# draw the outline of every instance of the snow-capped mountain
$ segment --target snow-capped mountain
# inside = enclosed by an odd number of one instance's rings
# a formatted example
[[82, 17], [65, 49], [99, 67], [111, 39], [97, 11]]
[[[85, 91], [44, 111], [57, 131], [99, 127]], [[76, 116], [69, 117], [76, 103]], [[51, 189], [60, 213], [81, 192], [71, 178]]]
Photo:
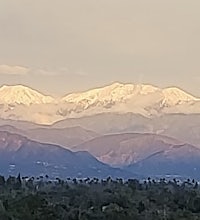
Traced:
[[123, 114], [129, 112], [142, 115], [148, 118], [170, 113], [183, 113], [187, 114], [194, 113], [200, 113], [200, 99], [197, 98], [175, 87], [163, 89], [151, 85], [139, 84], [129, 84], [116, 83], [103, 87], [89, 90], [85, 92], [73, 93], [57, 99], [52, 98], [51, 96], [47, 96], [27, 87], [21, 85], [11, 86], [4, 86], [0, 88], [0, 117], [5, 119], [24, 120], [44, 124], [51, 124], [57, 121], [69, 118], [77, 118], [103, 113], [119, 113]]
[[[62, 146], [75, 150], [87, 150], [94, 156], [101, 161], [116, 166], [124, 166], [130, 172], [145, 173], [152, 166], [151, 175], [165, 174], [174, 171], [179, 174], [196, 177], [200, 170], [199, 160], [200, 156], [200, 99], [191, 95], [180, 89], [175, 87], [166, 88], [162, 89], [151, 85], [140, 85], [115, 83], [101, 88], [94, 89], [79, 93], [73, 93], [61, 98], [55, 99], [50, 96], [46, 96], [32, 89], [21, 85], [13, 86], [4, 86], [0, 88], [0, 124], [5, 126], [0, 126], [0, 149], [1, 153], [0, 164], [8, 171], [7, 163], [18, 164], [18, 168], [26, 172], [26, 168], [32, 168], [34, 161], [43, 161], [52, 162], [57, 166], [58, 161], [65, 165], [66, 158], [72, 153], [63, 148], [54, 147], [50, 144]], [[69, 164], [67, 172], [71, 172], [72, 168], [77, 161], [74, 156], [73, 163]], [[82, 169], [83, 164], [79, 165], [78, 172]], [[38, 172], [43, 172], [43, 168], [35, 170]], [[105, 172], [101, 166], [97, 164], [107, 175], [107, 167]], [[86, 167], [88, 172], [91, 172], [90, 167]], [[30, 123], [30, 121], [41, 124], [41, 125]], [[7, 160], [11, 158], [18, 158], [15, 160]], [[45, 142], [45, 145], [37, 142]], [[183, 168], [188, 172], [182, 172]], [[25, 164], [20, 163], [25, 160]], [[29, 173], [34, 170], [28, 170]]]
[[97, 89], [93, 89], [85, 92], [80, 93], [76, 93], [70, 94], [62, 98], [62, 101], [79, 104], [85, 104], [86, 106], [93, 105], [98, 103], [105, 104], [110, 104], [114, 103], [125, 102], [130, 99], [135, 98], [135, 99], [138, 97], [156, 93], [161, 93], [163, 97], [163, 103], [165, 103], [171, 105], [181, 104], [186, 102], [199, 100], [198, 99], [189, 94], [188, 94], [182, 90], [175, 87], [171, 88], [161, 89], [157, 87], [151, 85], [147, 85], [141, 84], [141, 85], [114, 83], [114, 84], [101, 88]]
[[54, 99], [50, 96], [46, 96], [28, 87], [21, 85], [9, 86], [5, 85], [0, 88], [0, 103], [5, 104], [23, 104], [28, 106], [32, 104], [44, 104], [53, 102]]
[[[169, 109], [186, 104], [194, 105], [194, 103], [198, 102], [200, 99], [193, 96], [176, 87], [163, 89], [150, 85], [146, 85], [142, 84], [140, 85], [128, 84], [114, 83], [114, 84], [101, 88], [90, 90], [82, 93], [78, 93], [70, 94], [62, 98], [61, 101], [62, 102], [74, 105], [71, 113], [73, 117], [76, 117], [76, 113], [82, 116], [105, 112], [131, 112], [144, 115], [149, 117], [149, 116], [169, 111]], [[177, 108], [172, 111], [177, 111]]]
[[96, 89], [93, 89], [82, 93], [78, 93], [70, 94], [61, 99], [63, 100], [62, 101], [74, 103], [78, 104], [81, 103], [87, 105], [92, 105], [96, 103], [106, 104], [110, 104], [120, 102], [124, 102], [134, 96], [141, 95], [145, 95], [156, 92], [159, 89], [150, 85], [140, 85], [126, 84], [114, 83], [114, 84], [104, 87]]
[[164, 94], [164, 99], [163, 101], [167, 104], [171, 106], [179, 104], [182, 104], [193, 101], [198, 101], [199, 99], [187, 93], [182, 90], [175, 87], [171, 87], [173, 88], [167, 88], [162, 90], [163, 96]]

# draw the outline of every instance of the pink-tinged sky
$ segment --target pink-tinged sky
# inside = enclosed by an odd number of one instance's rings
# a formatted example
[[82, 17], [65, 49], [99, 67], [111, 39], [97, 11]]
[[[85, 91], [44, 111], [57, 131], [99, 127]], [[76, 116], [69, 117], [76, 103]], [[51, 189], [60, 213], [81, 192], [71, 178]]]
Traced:
[[138, 83], [149, 83], [163, 87], [176, 85], [200, 97], [200, 0], [88, 0], [1, 0], [0, 5], [0, 84], [25, 84], [45, 92], [55, 94], [64, 94], [70, 92], [98, 86], [116, 81]]

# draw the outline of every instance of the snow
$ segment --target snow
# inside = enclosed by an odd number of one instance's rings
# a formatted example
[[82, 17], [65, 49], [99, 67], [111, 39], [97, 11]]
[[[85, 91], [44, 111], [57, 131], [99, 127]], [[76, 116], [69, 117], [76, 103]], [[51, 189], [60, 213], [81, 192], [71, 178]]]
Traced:
[[150, 85], [140, 85], [128, 84], [114, 83], [114, 84], [101, 88], [90, 90], [82, 93], [78, 93], [70, 94], [61, 99], [63, 100], [61, 101], [76, 103], [82, 103], [93, 104], [97, 102], [105, 103], [110, 102], [116, 103], [117, 102], [123, 102], [133, 97], [133, 96], [142, 95], [146, 95], [155, 92], [160, 89]]
[[[136, 102], [138, 98], [155, 94], [160, 94], [162, 97], [162, 104], [173, 106], [174, 105], [181, 104], [192, 101], [196, 101], [200, 99], [198, 99], [180, 89], [174, 87], [163, 89], [150, 85], [140, 84], [128, 84], [116, 83], [100, 88], [89, 90], [85, 92], [77, 93], [73, 93], [66, 96], [60, 99], [60, 103], [70, 103], [82, 105], [84, 110], [90, 106], [95, 105], [100, 106], [104, 106], [110, 104], [126, 103], [130, 100], [135, 100]], [[21, 85], [9, 86], [5, 85], [0, 88], [0, 103], [15, 104], [25, 104], [23, 105], [40, 104], [52, 103], [56, 100], [50, 96], [46, 96], [28, 87]]]
[[25, 86], [20, 85], [10, 86], [5, 85], [0, 88], [0, 103], [13, 104], [22, 104], [26, 105], [37, 104], [42, 104], [49, 103], [53, 102], [54, 99], [50, 96], [46, 96], [32, 89]]
[[[144, 100], [145, 95], [149, 98], [145, 100], [147, 107], [149, 103], [153, 103], [151, 102], [157, 103], [158, 100], [155, 98], [159, 95], [161, 98], [161, 106], [173, 106], [179, 104], [183, 104], [192, 101], [197, 101], [200, 100], [175, 87], [163, 89], [150, 85], [140, 84], [129, 84], [116, 83], [102, 88], [94, 89], [80, 93], [76, 93], [70, 94], [62, 98], [62, 102], [74, 103], [74, 104], [78, 105], [78, 104], [82, 105], [85, 110], [90, 106], [94, 105], [99, 106], [104, 106], [109, 104], [114, 105], [121, 103], [126, 103], [130, 101], [138, 103], [141, 98]], [[152, 98], [155, 97], [152, 102]], [[151, 99], [150, 97], [151, 94]]]
[[164, 99], [163, 102], [167, 102], [166, 103], [173, 106], [174, 105], [181, 104], [192, 101], [198, 101], [198, 99], [187, 93], [182, 90], [175, 87], [171, 87], [173, 88], [167, 88], [163, 90]]
[[10, 86], [2, 86], [0, 89], [0, 104], [2, 104], [0, 110], [1, 117], [5, 119], [25, 120], [43, 124], [51, 124], [57, 121], [67, 118], [77, 118], [102, 113], [125, 113], [129, 112], [142, 115], [148, 118], [164, 114], [177, 113], [183, 113], [187, 114], [192, 113], [200, 113], [200, 99], [193, 96], [178, 88], [174, 87], [162, 89], [153, 85], [143, 84], [130, 84], [114, 83], [104, 87], [92, 89], [84, 92], [73, 93], [61, 98], [55, 99], [50, 96], [44, 95], [28, 87], [22, 85]]

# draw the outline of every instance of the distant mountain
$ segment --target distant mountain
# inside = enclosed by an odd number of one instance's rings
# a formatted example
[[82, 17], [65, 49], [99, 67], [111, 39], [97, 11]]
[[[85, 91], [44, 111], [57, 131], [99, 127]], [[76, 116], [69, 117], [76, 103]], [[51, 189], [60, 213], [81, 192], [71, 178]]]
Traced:
[[38, 141], [46, 143], [51, 143], [60, 145], [64, 147], [70, 147], [75, 145], [80, 144], [87, 141], [99, 136], [97, 133], [90, 130], [83, 129], [82, 127], [78, 126], [76, 127], [72, 127], [60, 129], [52, 128], [39, 128], [28, 130], [26, 133], [27, 136], [32, 139]]
[[179, 109], [181, 112], [185, 110], [180, 108], [180, 106], [185, 105], [189, 105], [200, 104], [199, 99], [187, 93], [182, 90], [175, 87], [171, 88], [161, 89], [157, 87], [150, 85], [139, 84], [141, 85], [113, 83], [114, 84], [101, 88], [95, 89], [80, 93], [70, 94], [64, 97], [61, 101], [72, 104], [75, 106], [71, 114], [73, 117], [77, 117], [77, 112], [79, 116], [90, 115], [105, 112], [112, 112], [125, 113], [130, 112], [147, 116], [157, 115], [163, 113], [170, 111], [171, 107], [175, 113]]
[[[114, 113], [103, 113], [95, 115], [79, 118], [68, 119], [60, 121], [50, 126], [44, 125], [40, 125], [29, 122], [21, 121], [10, 120], [6, 120], [0, 119], [0, 126], [3, 126], [0, 130], [11, 131], [12, 133], [16, 133], [24, 135], [30, 138], [35, 140], [39, 140], [40, 142], [53, 143], [69, 147], [69, 145], [73, 146], [94, 137], [92, 133], [101, 134], [132, 133], [151, 133], [158, 134], [171, 137], [179, 140], [185, 143], [188, 143], [195, 146], [200, 147], [200, 114], [169, 114], [163, 115], [158, 117], [150, 118], [145, 117], [138, 114], [128, 113], [124, 114]], [[5, 129], [4, 130], [4, 125], [10, 125], [24, 131], [20, 132], [10, 130]], [[72, 128], [80, 128], [80, 131], [73, 132]], [[57, 135], [53, 135], [53, 131], [47, 130], [45, 129], [53, 129]], [[37, 132], [38, 129], [42, 129], [42, 132]], [[88, 136], [87, 131], [90, 131]], [[79, 140], [82, 142], [75, 142]], [[48, 132], [51, 135], [47, 135]], [[67, 131], [68, 127], [70, 129]], [[34, 132], [28, 131], [30, 130]]]
[[16, 85], [14, 86], [2, 86], [0, 89], [0, 117], [4, 119], [18, 120], [45, 123], [49, 124], [49, 121], [54, 121], [55, 119], [60, 119], [60, 117], [54, 117], [50, 116], [49, 113], [50, 114], [48, 109], [50, 104], [55, 105], [55, 99], [50, 96], [43, 95], [43, 94], [36, 91], [28, 87], [20, 85]]
[[141, 85], [125, 84], [115, 83], [101, 88], [89, 90], [85, 92], [79, 93], [70, 94], [62, 98], [62, 101], [84, 105], [88, 107], [101, 105], [105, 107], [114, 104], [118, 102], [124, 102], [134, 96], [141, 95], [147, 95], [158, 91], [158, 88], [154, 87], [150, 85]]
[[[163, 136], [152, 134], [126, 134], [108, 135], [96, 138], [74, 148], [78, 152], [73, 152], [56, 145], [48, 144], [44, 144], [30, 140], [20, 135], [0, 131], [0, 173], [6, 175], [17, 175], [19, 172], [23, 175], [33, 175], [37, 176], [46, 174], [52, 177], [93, 177], [104, 178], [108, 176], [116, 177], [131, 178], [146, 176], [162, 176], [169, 175], [195, 178], [199, 179], [200, 166], [199, 162], [200, 158], [200, 149], [188, 144], [184, 144], [174, 139]], [[110, 166], [100, 162], [84, 150], [87, 150], [97, 157], [98, 159], [114, 166], [121, 166], [123, 170], [112, 168]]]
[[45, 127], [49, 127], [46, 125], [36, 124], [36, 123], [28, 121], [18, 120], [6, 119], [0, 118], [0, 126], [8, 126], [6, 125], [13, 127], [24, 130], [38, 128]]
[[90, 153], [101, 161], [110, 165], [117, 166], [126, 166], [138, 162], [155, 153], [165, 150], [169, 149], [173, 146], [182, 144], [182, 142], [176, 140], [168, 137], [154, 134], [148, 134], [126, 133], [121, 134], [117, 134], [101, 136], [77, 146], [72, 149], [77, 150], [82, 150], [90, 152]]
[[150, 123], [152, 119], [150, 119], [139, 114], [129, 113], [119, 114], [121, 113], [102, 113], [100, 114], [92, 115], [79, 118], [71, 118], [59, 121], [50, 126], [53, 128], [62, 128], [78, 126], [103, 134], [117, 133], [126, 132], [135, 132], [139, 133], [140, 132], [145, 133], [143, 132], [148, 132], [152, 129], [152, 125]]
[[13, 104], [13, 105], [17, 104], [21, 104], [29, 106], [29, 105], [36, 104], [44, 104], [53, 102], [55, 100], [50, 96], [46, 96], [28, 87], [20, 85], [10, 86], [5, 85], [0, 88], [0, 103], [3, 104]]
[[62, 98], [62, 101], [73, 103], [81, 105], [86, 109], [96, 106], [102, 106], [106, 108], [110, 108], [113, 105], [120, 103], [125, 103], [130, 100], [134, 101], [138, 101], [137, 98], [141, 98], [145, 96], [153, 94], [158, 93], [162, 96], [162, 105], [173, 105], [180, 104], [192, 101], [197, 101], [198, 99], [176, 87], [163, 89], [150, 85], [138, 84], [140, 85], [129, 84], [115, 83], [108, 86], [97, 89], [95, 89], [80, 93], [70, 94]]
[[163, 177], [169, 175], [173, 176], [188, 177], [200, 179], [199, 172], [200, 174], [200, 149], [193, 146], [189, 144], [184, 143], [168, 137], [154, 134], [127, 134], [122, 134], [108, 135], [96, 138], [78, 146], [73, 149], [76, 150], [86, 150], [89, 152], [101, 161], [110, 165], [120, 167], [128, 171], [145, 176], [158, 177]]
[[[0, 168], [7, 174], [13, 174], [19, 171], [25, 174], [32, 173], [36, 175], [43, 173], [62, 176], [68, 175], [75, 176], [95, 175], [99, 177], [108, 175], [121, 176], [127, 176], [127, 172], [133, 172], [156, 175], [171, 173], [175, 174], [196, 176], [199, 166], [198, 166], [200, 142], [200, 99], [191, 95], [180, 89], [175, 87], [162, 89], [151, 85], [141, 85], [114, 83], [115, 84], [79, 93], [73, 93], [57, 99], [47, 96], [27, 87], [19, 85], [15, 86], [4, 86], [0, 88]], [[123, 167], [125, 171], [114, 169], [108, 165]], [[83, 152], [74, 153], [59, 146]], [[93, 156], [85, 152], [90, 152]]]
[[63, 128], [60, 129], [47, 127], [41, 127], [29, 129], [22, 130], [10, 125], [3, 125], [1, 126], [0, 127], [0, 131], [8, 131], [6, 132], [22, 135], [33, 140], [38, 141], [43, 143], [56, 144], [62, 146], [66, 148], [70, 148], [72, 146], [77, 145], [92, 139], [100, 135], [92, 131], [84, 129], [79, 126], [75, 127]]
[[151, 155], [135, 164], [129, 165], [126, 169], [126, 170], [142, 174], [145, 176], [157, 177], [170, 176], [168, 177], [178, 176], [184, 178], [194, 178], [199, 180], [200, 178], [200, 162], [199, 164], [200, 158], [200, 150], [190, 145], [184, 144], [182, 145], [178, 145], [170, 147], [172, 148], [160, 150], [160, 152], [157, 152]]
[[150, 118], [145, 117], [137, 114], [129, 113], [124, 114], [112, 113], [103, 113], [99, 114], [80, 118], [69, 119], [63, 120], [54, 124], [52, 127], [55, 128], [62, 128], [74, 126], [80, 126], [87, 129], [92, 130], [98, 133], [103, 134], [129, 133], [151, 133], [158, 134], [171, 137], [192, 145], [200, 147], [200, 114], [166, 114], [158, 117]]
[[134, 175], [120, 170], [112, 168], [102, 163], [97, 160], [87, 152], [78, 152], [74, 153], [59, 146], [58, 145], [44, 144], [38, 142], [32, 141], [24, 137], [19, 135], [0, 131], [0, 173], [6, 175], [15, 175], [20, 172], [23, 175], [44, 175], [46, 174], [52, 177], [60, 177], [64, 178], [69, 177], [99, 177], [104, 178], [109, 176], [118, 177], [126, 177]]
[[47, 96], [27, 87], [21, 85], [11, 86], [4, 86], [0, 88], [0, 117], [5, 119], [30, 121], [41, 124], [52, 124], [55, 122], [70, 118], [77, 118], [104, 113], [116, 113], [123, 114], [131, 112], [132, 113], [141, 115], [148, 118], [151, 118], [167, 114], [178, 113], [192, 114], [193, 113], [200, 113], [200, 99], [193, 96], [180, 89], [175, 87], [163, 89], [151, 85], [137, 84], [127, 84], [115, 83], [104, 87], [90, 90], [85, 92], [73, 93], [60, 98], [55, 99], [50, 96]]

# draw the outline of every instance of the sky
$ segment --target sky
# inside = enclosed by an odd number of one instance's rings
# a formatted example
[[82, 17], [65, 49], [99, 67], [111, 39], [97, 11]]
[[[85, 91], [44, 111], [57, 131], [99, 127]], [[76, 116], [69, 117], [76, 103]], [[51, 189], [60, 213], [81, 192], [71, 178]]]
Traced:
[[152, 84], [161, 87], [177, 86], [199, 97], [200, 94], [200, 0], [194, 0], [99, 0], [0, 0], [0, 85], [7, 84], [24, 84], [48, 94], [59, 95], [101, 86], [115, 82]]

